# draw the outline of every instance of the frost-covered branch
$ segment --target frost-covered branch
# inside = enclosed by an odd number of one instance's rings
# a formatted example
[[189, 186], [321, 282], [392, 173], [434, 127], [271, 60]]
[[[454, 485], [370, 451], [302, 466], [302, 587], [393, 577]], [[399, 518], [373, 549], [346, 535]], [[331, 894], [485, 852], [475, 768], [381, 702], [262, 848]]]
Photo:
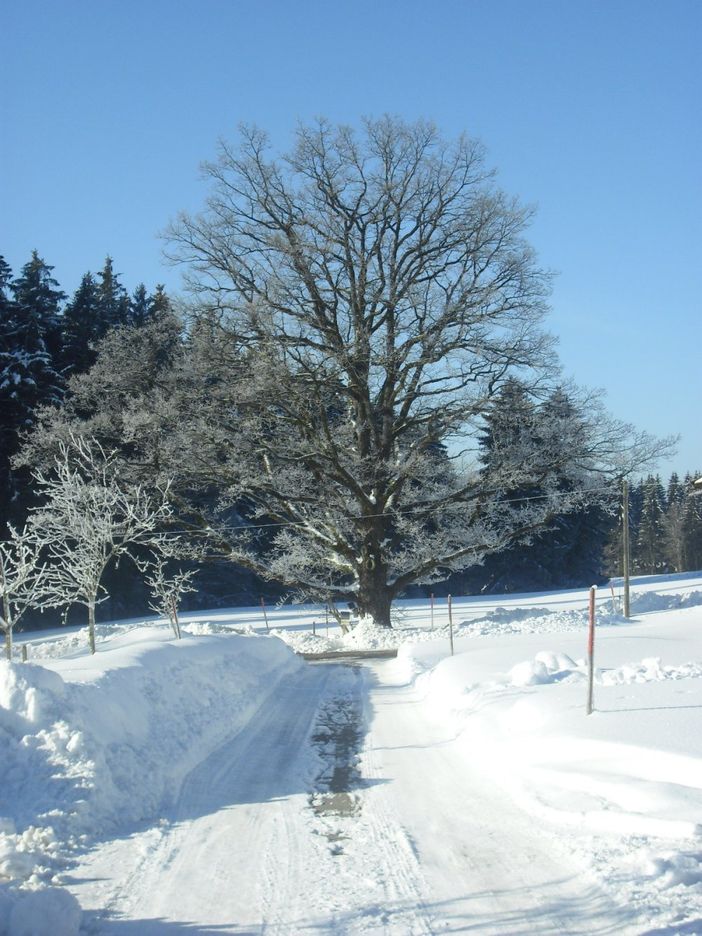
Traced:
[[167, 617], [170, 622], [176, 638], [180, 639], [181, 633], [178, 612], [183, 596], [187, 593], [197, 591], [192, 585], [192, 581], [196, 574], [196, 570], [184, 570], [180, 569], [167, 574], [167, 558], [161, 553], [157, 553], [154, 559], [145, 563], [140, 563], [140, 567], [145, 574], [145, 582], [149, 587], [153, 597], [149, 607], [158, 614]]
[[0, 595], [2, 603], [0, 609], [0, 627], [4, 632], [7, 659], [12, 659], [12, 646], [13, 630], [26, 610], [39, 606], [46, 577], [46, 567], [40, 563], [39, 554], [40, 550], [26, 528], [21, 532], [9, 527], [9, 540], [0, 543]]
[[44, 550], [47, 560], [44, 586], [48, 605], [57, 607], [79, 602], [88, 609], [90, 650], [95, 653], [95, 607], [107, 596], [101, 581], [108, 564], [122, 556], [131, 556], [138, 545], [146, 545], [172, 517], [168, 485], [148, 490], [140, 484], [124, 484], [119, 481], [117, 455], [105, 451], [97, 441], [72, 436], [67, 444], [62, 442], [51, 473], [38, 470], [34, 476], [45, 503], [31, 513], [30, 525], [35, 545]]

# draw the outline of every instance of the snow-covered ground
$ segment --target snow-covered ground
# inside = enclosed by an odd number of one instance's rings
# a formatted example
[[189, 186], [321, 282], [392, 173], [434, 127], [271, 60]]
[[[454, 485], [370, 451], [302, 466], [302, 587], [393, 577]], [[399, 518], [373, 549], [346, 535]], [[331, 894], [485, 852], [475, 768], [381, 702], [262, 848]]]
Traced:
[[[98, 654], [91, 658], [83, 630], [28, 635], [29, 662], [0, 665], [0, 935], [239, 933], [567, 933], [702, 933], [702, 574], [634, 580], [631, 622], [619, 616], [620, 587], [599, 590], [594, 714], [585, 715], [586, 592], [453, 599], [454, 655], [450, 656], [446, 602], [410, 601], [398, 608], [396, 627], [390, 635], [361, 623], [346, 637], [316, 608], [268, 608], [269, 635], [259, 607], [185, 615], [185, 639], [176, 642], [163, 623], [138, 621], [98, 626]], [[353, 666], [304, 663], [290, 651], [372, 647], [399, 646], [398, 659]]]

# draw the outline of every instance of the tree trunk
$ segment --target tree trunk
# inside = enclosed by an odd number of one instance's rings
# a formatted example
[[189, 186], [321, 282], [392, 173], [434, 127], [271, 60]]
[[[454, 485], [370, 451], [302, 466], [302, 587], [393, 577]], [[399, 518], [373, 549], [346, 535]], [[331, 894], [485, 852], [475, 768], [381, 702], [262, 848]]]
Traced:
[[12, 643], [13, 621], [11, 608], [7, 594], [3, 593], [3, 613], [5, 624], [5, 650], [7, 659], [11, 661], [12, 657]]
[[95, 654], [96, 650], [95, 639], [95, 603], [93, 601], [88, 604], [88, 616], [89, 642], [91, 654]]
[[175, 635], [177, 639], [181, 639], [181, 634], [179, 620], [178, 616], [177, 605], [174, 600], [172, 603], [172, 624]]
[[370, 615], [377, 626], [391, 628], [391, 607], [393, 596], [392, 590], [387, 584], [384, 570], [382, 567], [378, 569], [370, 569], [360, 576], [357, 601], [359, 613], [363, 615]]

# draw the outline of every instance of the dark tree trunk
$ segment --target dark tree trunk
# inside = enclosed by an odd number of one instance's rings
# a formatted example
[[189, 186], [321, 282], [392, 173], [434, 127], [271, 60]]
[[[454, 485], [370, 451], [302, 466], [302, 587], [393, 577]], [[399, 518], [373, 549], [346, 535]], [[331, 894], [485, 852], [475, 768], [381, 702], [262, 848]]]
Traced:
[[392, 589], [388, 586], [384, 567], [380, 565], [379, 567], [364, 569], [359, 580], [359, 588], [357, 602], [360, 615], [370, 615], [377, 626], [392, 628], [391, 617], [391, 606], [393, 598]]

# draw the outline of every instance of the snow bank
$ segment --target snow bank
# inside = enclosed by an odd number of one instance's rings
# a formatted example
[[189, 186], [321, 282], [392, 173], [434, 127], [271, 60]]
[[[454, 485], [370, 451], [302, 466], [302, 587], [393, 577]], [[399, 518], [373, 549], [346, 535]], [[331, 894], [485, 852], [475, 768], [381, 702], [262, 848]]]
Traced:
[[19, 936], [26, 933], [62, 936], [79, 932], [80, 910], [73, 897], [59, 886], [71, 852], [86, 845], [90, 838], [154, 817], [174, 797], [189, 770], [248, 721], [284, 675], [303, 664], [279, 640], [231, 635], [189, 636], [174, 642], [165, 628], [125, 628], [102, 642], [98, 655], [46, 661], [44, 665], [0, 662], [0, 933]]
[[499, 630], [478, 640], [459, 639], [452, 658], [443, 640], [401, 648], [395, 666], [396, 679], [413, 683], [425, 709], [485, 775], [485, 783], [501, 783], [536, 821], [568, 829], [569, 841], [620, 903], [632, 905], [671, 932], [698, 932], [688, 926], [702, 918], [702, 736], [698, 725], [702, 701], [702, 654], [700, 641], [699, 591], [690, 596], [645, 595], [641, 605], [660, 613], [624, 627], [603, 627], [596, 639], [595, 714], [585, 715], [586, 687], [585, 643], [583, 632], [527, 632], [523, 627], [550, 620], [555, 614], [541, 609], [531, 618], [527, 609], [484, 616], [478, 627], [491, 623]]

